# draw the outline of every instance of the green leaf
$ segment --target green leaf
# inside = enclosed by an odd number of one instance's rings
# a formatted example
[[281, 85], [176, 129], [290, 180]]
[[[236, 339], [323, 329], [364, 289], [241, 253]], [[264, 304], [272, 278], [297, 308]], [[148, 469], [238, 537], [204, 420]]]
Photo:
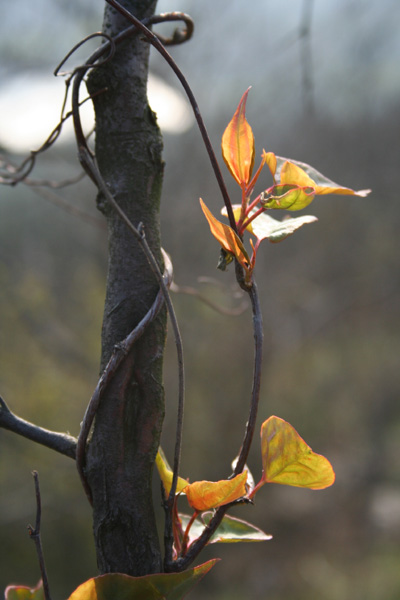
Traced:
[[6, 588], [5, 593], [5, 600], [44, 600], [44, 593], [42, 584], [41, 580], [35, 588], [29, 588], [25, 586], [11, 585]]
[[323, 489], [332, 485], [335, 479], [335, 474], [330, 463], [324, 456], [314, 453], [293, 427], [287, 422], [275, 416], [272, 416], [261, 425], [261, 445], [263, 469], [263, 476], [261, 482], [255, 487], [260, 488], [260, 484], [268, 482], [313, 489]]
[[[271, 540], [272, 536], [263, 532], [262, 530], [247, 522], [227, 515], [225, 515], [220, 525], [209, 541], [208, 544], [218, 543], [254, 542]], [[209, 523], [213, 516], [213, 512], [210, 511], [202, 513], [201, 518], [196, 519], [190, 528], [189, 537], [189, 544], [199, 537], [203, 531], [204, 527]], [[179, 514], [184, 529], [185, 529], [191, 517], [189, 515]]]
[[261, 202], [263, 206], [269, 209], [283, 209], [293, 211], [301, 210], [310, 204], [315, 196], [315, 189], [312, 187], [301, 187], [296, 184], [276, 184], [267, 190], [265, 197]]
[[251, 222], [247, 228], [252, 233], [259, 239], [268, 239], [270, 242], [275, 243], [282, 241], [306, 224], [312, 223], [318, 220], [315, 216], [307, 215], [295, 218], [288, 218], [281, 221], [274, 219], [265, 213], [262, 213]]
[[220, 559], [213, 559], [195, 568], [178, 573], [166, 573], [134, 577], [117, 573], [104, 575], [93, 578], [80, 585], [67, 600], [181, 600], [215, 564]]

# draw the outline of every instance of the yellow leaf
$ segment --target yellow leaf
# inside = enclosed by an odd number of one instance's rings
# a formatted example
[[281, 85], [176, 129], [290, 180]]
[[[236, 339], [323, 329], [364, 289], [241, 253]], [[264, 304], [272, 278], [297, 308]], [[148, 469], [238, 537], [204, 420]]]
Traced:
[[280, 184], [296, 185], [302, 187], [313, 187], [316, 195], [336, 194], [343, 195], [354, 195], [362, 197], [366, 197], [370, 193], [369, 189], [357, 191], [347, 187], [339, 185], [329, 179], [308, 164], [297, 161], [289, 161], [281, 157], [277, 157], [278, 171], [280, 167]]
[[313, 489], [322, 489], [328, 487], [334, 483], [335, 475], [331, 465], [327, 459], [321, 455], [314, 453], [293, 427], [287, 422], [273, 415], [264, 422], [261, 428], [261, 442], [263, 469], [263, 481]]
[[273, 152], [269, 152], [267, 153], [264, 149], [263, 152], [262, 157], [265, 163], [267, 164], [272, 176], [275, 181], [275, 176], [277, 165], [277, 160], [276, 156]]
[[254, 164], [255, 153], [254, 146], [254, 138], [252, 130], [245, 117], [245, 109], [249, 88], [243, 95], [232, 119], [228, 125], [222, 137], [222, 156], [230, 172], [237, 182], [242, 186], [247, 185], [250, 179]]
[[205, 481], [198, 481], [188, 485], [185, 489], [185, 491], [189, 504], [197, 511], [203, 511], [218, 507], [229, 503], [246, 495], [246, 489], [245, 485], [247, 478], [247, 471], [244, 472], [229, 480], [223, 480], [215, 482]]
[[244, 269], [248, 271], [250, 267], [250, 260], [242, 242], [237, 234], [233, 230], [232, 228], [227, 225], [222, 223], [215, 218], [200, 197], [200, 204], [209, 224], [211, 232], [226, 252], [233, 254]]
[[[161, 447], [160, 446], [156, 456], [156, 466], [161, 480], [164, 486], [165, 492], [167, 496], [169, 495], [171, 488], [173, 476], [173, 472], [167, 460]], [[176, 491], [177, 494], [183, 492], [184, 488], [188, 486], [188, 481], [178, 476]]]
[[315, 187], [315, 182], [309, 177], [305, 171], [298, 166], [288, 161], [286, 161], [282, 166], [280, 183], [283, 185], [295, 185], [301, 187]]
[[338, 195], [353, 195], [363, 197], [365, 197], [372, 191], [368, 189], [356, 191], [350, 188], [339, 186], [315, 185], [315, 191], [317, 195], [335, 194]]

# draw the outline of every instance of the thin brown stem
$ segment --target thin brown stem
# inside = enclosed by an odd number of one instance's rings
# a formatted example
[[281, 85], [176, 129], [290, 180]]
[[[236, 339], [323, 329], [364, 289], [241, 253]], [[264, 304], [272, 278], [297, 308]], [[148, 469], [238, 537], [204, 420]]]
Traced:
[[36, 513], [35, 528], [28, 524], [28, 531], [30, 538], [34, 541], [39, 563], [43, 585], [43, 588], [45, 600], [51, 600], [51, 596], [50, 594], [47, 574], [41, 541], [41, 499], [38, 474], [35, 470], [32, 474], [34, 478], [36, 502]]
[[[260, 392], [263, 343], [263, 333], [262, 316], [257, 287], [253, 280], [251, 287], [244, 288], [248, 292], [251, 301], [253, 316], [253, 326], [255, 349], [253, 383], [249, 414], [243, 441], [235, 467], [233, 475], [236, 475], [242, 472], [246, 463], [255, 429], [258, 407]], [[219, 507], [216, 511], [214, 515], [199, 537], [190, 547], [185, 556], [179, 558], [175, 561], [165, 562], [166, 571], [174, 572], [179, 572], [185, 570], [196, 558], [208, 542], [221, 523], [222, 520], [227, 511], [233, 503]]]
[[218, 162], [196, 100], [192, 91], [186, 79], [174, 60], [154, 33], [142, 22], [135, 17], [116, 0], [105, 0], [117, 10], [139, 29], [145, 35], [148, 40], [164, 58], [179, 79], [192, 107], [201, 134], [216, 178], [226, 207], [230, 225], [235, 232], [237, 232], [236, 224], [230, 199]]
[[254, 352], [254, 360], [253, 381], [249, 415], [243, 441], [234, 471], [234, 476], [242, 472], [246, 463], [253, 437], [255, 428], [259, 401], [261, 382], [263, 347], [263, 326], [262, 315], [257, 286], [254, 280], [252, 286], [247, 290], [251, 301], [253, 318]]

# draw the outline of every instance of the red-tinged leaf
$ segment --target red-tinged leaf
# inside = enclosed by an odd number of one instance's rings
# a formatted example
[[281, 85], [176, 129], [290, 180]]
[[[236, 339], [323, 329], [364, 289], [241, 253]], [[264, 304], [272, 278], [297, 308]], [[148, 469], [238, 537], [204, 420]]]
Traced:
[[254, 146], [254, 138], [252, 130], [245, 117], [245, 109], [249, 88], [243, 95], [232, 119], [228, 125], [222, 137], [222, 156], [229, 170], [234, 178], [241, 186], [245, 186], [249, 183], [254, 164], [255, 153]]
[[5, 600], [45, 600], [44, 592], [41, 580], [35, 588], [29, 588], [25, 586], [11, 585], [6, 588], [5, 593]]
[[249, 270], [250, 264], [250, 260], [242, 242], [238, 236], [231, 227], [218, 221], [212, 214], [204, 203], [200, 198], [200, 204], [209, 224], [211, 232], [225, 251], [232, 254], [238, 261], [245, 270]]
[[[208, 544], [219, 543], [252, 542], [268, 541], [273, 537], [267, 534], [255, 526], [247, 522], [237, 518], [225, 515], [216, 531], [209, 540]], [[196, 519], [193, 523], [189, 531], [189, 545], [199, 537], [212, 518], [214, 513], [210, 511], [201, 514], [201, 518]], [[191, 518], [189, 515], [179, 514], [182, 524], [183, 529], [186, 528]]]
[[[360, 190], [356, 191], [350, 188], [342, 186], [334, 182], [306, 163], [290, 159], [289, 162], [286, 158], [277, 156], [276, 178], [282, 183], [297, 183], [297, 185], [310, 185], [315, 188], [315, 194], [320, 195], [330, 194], [351, 195], [365, 197], [369, 194], [371, 190]], [[291, 174], [295, 173], [295, 181], [290, 181]], [[304, 183], [306, 180], [313, 183]], [[300, 175], [301, 170], [305, 175]], [[290, 167], [286, 166], [290, 163]], [[282, 170], [284, 174], [282, 177]]]
[[263, 423], [261, 429], [261, 445], [263, 469], [262, 481], [313, 489], [323, 489], [332, 485], [335, 479], [335, 475], [331, 465], [327, 459], [321, 455], [314, 453], [293, 427], [287, 422], [273, 415]]
[[[160, 446], [156, 456], [156, 466], [161, 480], [164, 486], [165, 491], [167, 496], [168, 496], [171, 488], [173, 476], [173, 472], [167, 460], [161, 447]], [[184, 489], [188, 484], [188, 481], [180, 477], [178, 477], [177, 485], [176, 490], [176, 494], [182, 493]]]
[[188, 485], [185, 490], [186, 495], [189, 503], [195, 510], [200, 512], [221, 506], [231, 502], [246, 495], [246, 486], [247, 473], [246, 471], [229, 480], [221, 480], [216, 482], [204, 481], [198, 481]]
[[166, 573], [134, 577], [117, 573], [104, 575], [93, 578], [80, 585], [67, 600], [182, 600], [191, 590], [214, 565], [220, 559], [213, 559], [195, 568], [179, 573]]
[[267, 194], [263, 200], [261, 201], [262, 205], [269, 209], [283, 209], [293, 211], [301, 210], [309, 205], [315, 197], [315, 191], [313, 187], [300, 187], [294, 184], [277, 184], [267, 190]]
[[295, 218], [287, 218], [282, 221], [278, 221], [265, 213], [262, 213], [251, 222], [246, 228], [259, 239], [267, 239], [272, 243], [277, 243], [282, 241], [304, 225], [315, 222], [318, 220], [315, 216], [307, 215]]

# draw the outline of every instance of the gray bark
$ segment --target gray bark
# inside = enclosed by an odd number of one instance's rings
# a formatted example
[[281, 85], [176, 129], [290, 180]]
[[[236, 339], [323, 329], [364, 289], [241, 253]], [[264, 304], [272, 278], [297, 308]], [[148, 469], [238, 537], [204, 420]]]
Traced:
[[[93, 522], [98, 564], [101, 573], [120, 572], [137, 576], [161, 571], [161, 555], [152, 503], [151, 480], [164, 414], [164, 395], [162, 383], [162, 363], [166, 329], [166, 316], [164, 310], [135, 345], [107, 390], [97, 413], [87, 453], [86, 470], [93, 497]], [[155, 117], [148, 105], [146, 88], [148, 72], [149, 45], [138, 35], [121, 44], [111, 61], [91, 72], [88, 84], [89, 93], [108, 88], [95, 98], [96, 126], [96, 155], [100, 171], [115, 198], [135, 226], [143, 222], [147, 240], [160, 265], [159, 204], [162, 181], [163, 164], [161, 159], [162, 141]], [[98, 205], [107, 218], [109, 234], [109, 264], [102, 336], [101, 369], [105, 366], [115, 345], [127, 335], [148, 311], [158, 292], [158, 285], [143, 253], [131, 233], [112, 208], [99, 196]], [[126, 0], [121, 3], [140, 19], [152, 15], [155, 9], [156, 0]], [[110, 35], [115, 35], [129, 24], [110, 7], [106, 6], [103, 30]]]

